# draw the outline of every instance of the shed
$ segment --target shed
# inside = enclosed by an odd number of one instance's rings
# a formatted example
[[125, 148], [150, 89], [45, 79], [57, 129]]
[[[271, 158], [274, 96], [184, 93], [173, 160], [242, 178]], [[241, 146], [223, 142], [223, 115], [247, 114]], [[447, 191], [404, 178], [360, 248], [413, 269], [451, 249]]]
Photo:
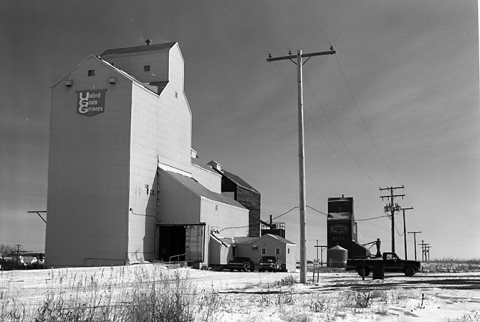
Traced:
[[236, 256], [241, 256], [250, 257], [257, 265], [259, 260], [263, 256], [275, 256], [279, 258], [286, 267], [287, 271], [292, 272], [296, 270], [296, 244], [280, 236], [269, 234], [263, 236], [254, 238], [238, 237], [234, 238], [235, 246], [235, 252]]

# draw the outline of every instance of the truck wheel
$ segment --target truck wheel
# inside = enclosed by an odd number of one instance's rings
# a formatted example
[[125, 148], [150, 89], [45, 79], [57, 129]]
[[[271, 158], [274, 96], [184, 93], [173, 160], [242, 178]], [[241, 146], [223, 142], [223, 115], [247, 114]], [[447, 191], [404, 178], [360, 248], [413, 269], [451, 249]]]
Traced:
[[409, 266], [410, 267], [406, 267], [404, 271], [405, 275], [408, 276], [412, 276], [416, 273], [414, 268], [413, 268]]

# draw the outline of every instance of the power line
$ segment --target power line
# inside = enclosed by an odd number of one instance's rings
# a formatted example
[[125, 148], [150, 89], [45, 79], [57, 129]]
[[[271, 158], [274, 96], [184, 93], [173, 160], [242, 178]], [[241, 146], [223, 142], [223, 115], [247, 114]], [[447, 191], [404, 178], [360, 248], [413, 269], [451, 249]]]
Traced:
[[235, 17], [220, 1], [221, 0], [216, 0], [216, 1], [228, 14], [244, 31], [247, 34], [258, 44], [262, 47], [267, 54], [269, 54], [268, 50], [248, 31]]
[[[355, 163], [369, 179], [378, 185], [376, 181], [370, 177], [353, 156], [343, 140], [331, 122], [320, 103], [319, 103], [318, 99], [310, 86], [307, 81], [307, 84], [317, 103], [322, 110], [332, 128], [346, 150]], [[313, 121], [307, 113], [306, 112], [307, 116], [314, 126], [316, 130], [322, 138], [327, 144], [333, 153], [349, 171], [353, 176], [363, 183], [373, 186], [373, 185], [361, 179], [354, 174], [353, 170], [348, 167], [346, 163], [339, 156], [334, 150], [333, 148], [315, 125]], [[263, 48], [265, 52], [269, 53], [267, 49], [259, 42], [257, 38], [244, 27], [235, 17], [219, 0], [215, 0], [228, 14], [253, 40]], [[305, 6], [309, 9], [309, 11], [317, 26], [329, 43], [331, 46], [331, 44], [326, 35], [323, 31], [315, 17], [311, 11], [307, 3], [304, 1]], [[269, 19], [266, 19], [275, 32], [282, 43], [288, 50], [288, 47], [278, 32]], [[289, 85], [285, 77], [277, 65], [275, 65], [278, 71], [281, 73], [282, 77], [287, 84], [291, 91], [293, 92]], [[265, 12], [261, 6], [259, 6], [264, 15], [266, 16]], [[336, 59], [337, 63], [338, 65], [338, 59]]]
[[[390, 216], [384, 215], [380, 216], [374, 217], [371, 218], [361, 219], [356, 219], [355, 221], [357, 222], [362, 221], [366, 221], [378, 219], [388, 217]], [[307, 205], [307, 208], [311, 209], [317, 212], [326, 216], [330, 215], [328, 214], [323, 212], [313, 207]], [[330, 216], [332, 216], [331, 214]]]
[[293, 210], [297, 208], [299, 208], [299, 206], [296, 206], [292, 208], [285, 212], [280, 215], [279, 215], [275, 217], [271, 219], [273, 220], [279, 218], [287, 214]]
[[354, 220], [358, 222], [363, 221], [368, 221], [378, 219], [388, 217], [389, 219], [389, 216], [385, 215], [381, 215], [383, 216], [371, 217], [373, 218], [359, 219]]
[[[370, 177], [366, 171], [360, 166], [356, 159], [352, 154], [339, 134], [333, 125], [324, 109], [323, 108], [315, 94], [307, 81], [306, 80], [307, 85], [309, 88], [318, 105], [319, 106], [328, 122], [340, 140], [342, 144], [347, 151], [350, 156], [354, 161], [356, 165], [360, 168], [365, 175], [378, 186], [379, 185], [374, 179]], [[355, 175], [346, 164], [342, 161], [342, 162], [346, 167], [354, 176], [355, 177], [364, 183], [369, 185], [373, 187], [375, 185], [365, 182], [356, 176]], [[322, 135], [322, 138], [326, 141], [330, 148], [330, 146], [324, 137]], [[320, 133], [318, 129], [316, 130]]]
[[[290, 50], [279, 33], [275, 27], [270, 21], [271, 20], [267, 18], [265, 19], [270, 25], [286, 49], [290, 51]], [[260, 4], [261, 1], [260, 0], [258, 5], [260, 9], [266, 18], [267, 14]]]
[[331, 47], [332, 45], [329, 40], [325, 33], [321, 27], [317, 20], [313, 14], [313, 12], [310, 8], [305, 0], [303, 0], [304, 5], [307, 7], [308, 11], [312, 17], [316, 24], [319, 29], [322, 33], [329, 44]]
[[[366, 172], [358, 163], [349, 150], [330, 120], [327, 115], [314, 92], [307, 81], [305, 81], [316, 101], [318, 105], [321, 109], [331, 127], [339, 138], [342, 144], [359, 168], [364, 172], [367, 177], [371, 180], [378, 186], [379, 184], [369, 176]], [[322, 138], [323, 140], [328, 146], [332, 152], [341, 162], [355, 178], [364, 183], [368, 185], [373, 186], [373, 185], [364, 181], [355, 175], [352, 169], [351, 170], [339, 155], [338, 155], [330, 144], [322, 134], [317, 127], [310, 116], [306, 110], [305, 113], [311, 122], [315, 129]], [[324, 35], [331, 47], [333, 47], [327, 37], [318, 23], [315, 17], [308, 6], [308, 5], [304, 0], [304, 3], [309, 10], [314, 20], [318, 27]], [[268, 18], [267, 17], [267, 21], [273, 29], [284, 46], [290, 51], [283, 39]], [[295, 95], [284, 75], [278, 66], [275, 64], [277, 69], [293, 94]], [[260, 9], [266, 17], [266, 13], [259, 4]]]
[[[376, 187], [370, 183], [366, 182], [357, 176], [353, 171], [338, 154], [337, 154], [332, 146], [323, 135], [315, 124], [307, 111], [304, 112], [317, 132], [323, 140], [327, 145], [333, 154], [345, 167], [352, 175], [355, 178], [363, 183], [371, 186]], [[376, 183], [376, 181], [372, 179], [358, 163], [349, 150], [346, 146], [344, 142], [341, 138], [328, 117], [325, 112], [322, 106], [308, 83], [306, 82], [311, 92], [325, 116], [330, 125], [333, 129], [335, 133], [339, 138], [341, 142], [344, 147], [348, 152], [357, 165], [372, 181]], [[291, 92], [295, 95], [295, 94], [283, 73], [280, 69], [277, 64], [274, 64], [284, 80]], [[377, 182], [377, 186], [379, 185]]]
[[[387, 170], [394, 180], [398, 183], [399, 181], [393, 174], [385, 160], [378, 147], [369, 129], [354, 97], [351, 89], [344, 72], [339, 62], [337, 55], [335, 55], [336, 61], [348, 90], [351, 97], [356, 108], [365, 127], [374, 146], [376, 150]], [[312, 17], [316, 24], [318, 28], [330, 45], [331, 43], [326, 34], [321, 27], [319, 23], [313, 14], [313, 12], [310, 8], [305, 0], [303, 0], [304, 5], [307, 7], [308, 11]]]
[[398, 179], [394, 176], [388, 165], [384, 159], [371, 133], [359, 108], [351, 90], [350, 86], [342, 69], [338, 60], [337, 56], [335, 54], [335, 57], [336, 61], [349, 92], [351, 97], [363, 123], [376, 150], [386, 168], [394, 180], [398, 183]]

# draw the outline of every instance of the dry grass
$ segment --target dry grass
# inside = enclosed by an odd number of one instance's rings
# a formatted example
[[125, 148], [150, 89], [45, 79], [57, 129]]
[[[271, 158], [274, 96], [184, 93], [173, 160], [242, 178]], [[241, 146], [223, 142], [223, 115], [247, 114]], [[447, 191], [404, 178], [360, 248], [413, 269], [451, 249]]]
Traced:
[[[265, 322], [265, 316], [276, 315], [281, 321], [304, 322], [346, 320], [361, 316], [376, 319], [392, 315], [391, 306], [401, 307], [414, 303], [414, 307], [423, 309], [427, 300], [422, 293], [400, 289], [342, 290], [331, 292], [306, 291], [299, 286], [293, 274], [284, 276], [274, 283], [249, 285], [234, 292], [225, 291], [219, 292], [213, 288], [200, 289], [194, 284], [187, 273], [180, 274], [180, 270], [170, 270], [158, 265], [151, 265], [148, 269], [140, 267], [136, 269], [120, 268], [104, 268], [93, 274], [88, 275], [76, 270], [51, 270], [46, 278], [30, 289], [20, 289], [16, 287], [15, 280], [0, 276], [0, 321], [11, 322], [64, 322], [117, 321], [122, 322], [153, 321], [186, 322], [240, 321]], [[456, 261], [433, 261], [424, 266], [429, 270], [441, 271], [445, 269], [460, 271], [473, 268]], [[470, 312], [457, 321], [480, 321], [480, 313]], [[478, 265], [480, 261], [466, 264]], [[255, 292], [248, 291], [255, 288]]]
[[[202, 321], [208, 321], [210, 315], [217, 306], [214, 292], [210, 293], [210, 297], [200, 295], [187, 276], [182, 276], [176, 271], [167, 271], [159, 268], [152, 271], [142, 270], [136, 270], [134, 276], [126, 276], [124, 268], [120, 270], [118, 274], [109, 274], [108, 269], [103, 270], [98, 274], [88, 277], [86, 275], [70, 274], [66, 271], [50, 271], [46, 291], [41, 299], [33, 298], [27, 294], [17, 294], [12, 290], [3, 291], [0, 301], [0, 321], [71, 322], [104, 321], [157, 321], [190, 322], [196, 321], [197, 316], [202, 317]], [[20, 297], [24, 300], [15, 300]]]
[[[14, 281], [2, 280], [0, 303], [0, 321], [9, 322], [79, 322], [102, 321], [129, 322], [148, 321], [189, 322], [203, 321], [207, 322], [232, 320], [227, 316], [234, 316], [238, 321], [263, 322], [262, 313], [273, 312], [282, 320], [296, 322], [331, 321], [352, 314], [366, 313], [380, 315], [388, 314], [388, 301], [399, 301], [400, 296], [393, 291], [342, 291], [331, 294], [315, 293], [303, 293], [294, 288], [297, 282], [291, 274], [270, 285], [256, 285], [263, 291], [255, 293], [242, 292], [234, 293], [220, 293], [212, 289], [198, 289], [192, 282], [188, 275], [181, 275], [178, 270], [166, 270], [159, 267], [152, 270], [138, 269], [132, 272], [123, 268], [114, 272], [107, 268], [89, 276], [76, 272], [72, 273], [67, 270], [52, 270], [44, 282], [31, 292], [27, 290], [20, 291], [15, 289]], [[43, 295], [38, 297], [38, 289], [44, 290]]]

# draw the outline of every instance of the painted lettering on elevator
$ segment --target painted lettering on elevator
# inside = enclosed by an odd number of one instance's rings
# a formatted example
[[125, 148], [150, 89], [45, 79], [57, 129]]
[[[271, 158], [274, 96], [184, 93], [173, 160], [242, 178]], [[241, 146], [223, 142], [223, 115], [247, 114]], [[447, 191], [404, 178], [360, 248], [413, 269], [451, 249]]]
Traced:
[[105, 97], [106, 89], [101, 89], [99, 90], [93, 90], [77, 91], [77, 114], [88, 116], [90, 117], [105, 112]]

